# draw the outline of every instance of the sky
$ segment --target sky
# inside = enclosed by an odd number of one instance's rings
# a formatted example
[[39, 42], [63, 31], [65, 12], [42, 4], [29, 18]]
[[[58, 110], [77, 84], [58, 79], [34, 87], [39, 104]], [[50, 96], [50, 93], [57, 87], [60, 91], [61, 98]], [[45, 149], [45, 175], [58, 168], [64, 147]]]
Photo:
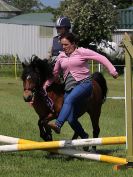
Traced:
[[54, 8], [58, 7], [60, 2], [60, 1], [64, 1], [62, 0], [41, 0], [44, 4], [44, 5], [53, 7]]

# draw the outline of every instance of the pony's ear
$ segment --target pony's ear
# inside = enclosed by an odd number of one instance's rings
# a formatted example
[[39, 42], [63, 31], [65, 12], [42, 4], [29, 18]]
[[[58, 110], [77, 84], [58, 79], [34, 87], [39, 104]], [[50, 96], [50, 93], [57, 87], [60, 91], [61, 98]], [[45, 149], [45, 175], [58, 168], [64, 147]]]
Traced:
[[26, 59], [24, 59], [24, 61], [22, 63], [22, 67], [24, 68], [30, 64], [29, 61], [28, 63]]
[[32, 66], [36, 67], [41, 68], [45, 65], [43, 64], [47, 62], [46, 58], [45, 60], [40, 59], [38, 56], [37, 56], [33, 55], [31, 59]]
[[23, 61], [22, 63], [22, 67], [25, 68], [26, 66], [26, 65]]
[[32, 62], [39, 59], [38, 56], [34, 55], [32, 55], [31, 58], [31, 62]]
[[36, 55], [32, 55], [31, 60], [32, 66], [37, 66], [41, 59], [37, 56]]

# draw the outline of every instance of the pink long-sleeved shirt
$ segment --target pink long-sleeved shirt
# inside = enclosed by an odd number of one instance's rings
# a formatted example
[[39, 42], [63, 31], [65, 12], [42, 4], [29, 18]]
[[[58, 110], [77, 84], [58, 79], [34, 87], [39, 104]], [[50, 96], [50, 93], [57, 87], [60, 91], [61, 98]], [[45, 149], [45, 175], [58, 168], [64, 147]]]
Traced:
[[[69, 72], [70, 72], [73, 77], [74, 77], [76, 81], [78, 81], [82, 80], [86, 78], [90, 75], [90, 72], [88, 62], [90, 60], [94, 60], [102, 64], [107, 68], [109, 72], [112, 76], [116, 76], [117, 74], [117, 72], [115, 68], [108, 59], [104, 56], [89, 49], [83, 48], [81, 48], [83, 47], [75, 49], [75, 51], [69, 56], [68, 56], [63, 52], [61, 52], [57, 58], [57, 60], [55, 64], [53, 72], [54, 78], [57, 78], [61, 70], [63, 70], [63, 76], [65, 80], [67, 76]], [[52, 81], [51, 80], [47, 80], [44, 87], [47, 86], [51, 85]]]

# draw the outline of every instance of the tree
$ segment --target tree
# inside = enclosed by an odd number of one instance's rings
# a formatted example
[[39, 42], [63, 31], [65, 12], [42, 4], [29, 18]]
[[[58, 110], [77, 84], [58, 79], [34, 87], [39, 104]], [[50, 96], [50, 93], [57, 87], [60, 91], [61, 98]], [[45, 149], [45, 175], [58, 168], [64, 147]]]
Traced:
[[91, 42], [99, 42], [103, 39], [109, 39], [111, 38], [112, 30], [114, 30], [117, 19], [116, 16], [116, 12], [112, 3], [112, 0], [81, 0], [63, 0], [65, 1], [61, 2], [60, 6], [57, 10], [57, 11], [55, 15], [56, 19], [59, 15], [64, 15], [68, 16], [71, 20], [73, 25], [73, 32], [78, 35], [79, 39], [80, 39], [79, 44], [85, 47], [89, 46], [90, 41]]
[[45, 7], [43, 3], [42, 4], [40, 0], [5, 0], [5, 2], [6, 2], [13, 6], [18, 8], [24, 12], [28, 12], [33, 10], [34, 9], [41, 9]]
[[44, 13], [50, 13], [54, 14], [56, 10], [56, 9], [49, 6], [45, 7], [43, 9], [39, 9], [35, 10], [35, 12]]

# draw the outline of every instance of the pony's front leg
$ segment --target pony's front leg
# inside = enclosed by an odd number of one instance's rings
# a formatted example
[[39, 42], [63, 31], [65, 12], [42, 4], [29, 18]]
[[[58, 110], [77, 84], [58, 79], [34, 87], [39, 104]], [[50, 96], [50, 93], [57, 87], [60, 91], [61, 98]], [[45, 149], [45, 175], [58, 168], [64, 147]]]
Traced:
[[52, 141], [52, 133], [51, 129], [48, 125], [46, 119], [45, 120], [41, 118], [38, 120], [38, 124], [40, 132], [40, 137], [45, 141]]
[[57, 115], [54, 113], [49, 113], [46, 119], [47, 121], [48, 122], [53, 120], [57, 118]]

